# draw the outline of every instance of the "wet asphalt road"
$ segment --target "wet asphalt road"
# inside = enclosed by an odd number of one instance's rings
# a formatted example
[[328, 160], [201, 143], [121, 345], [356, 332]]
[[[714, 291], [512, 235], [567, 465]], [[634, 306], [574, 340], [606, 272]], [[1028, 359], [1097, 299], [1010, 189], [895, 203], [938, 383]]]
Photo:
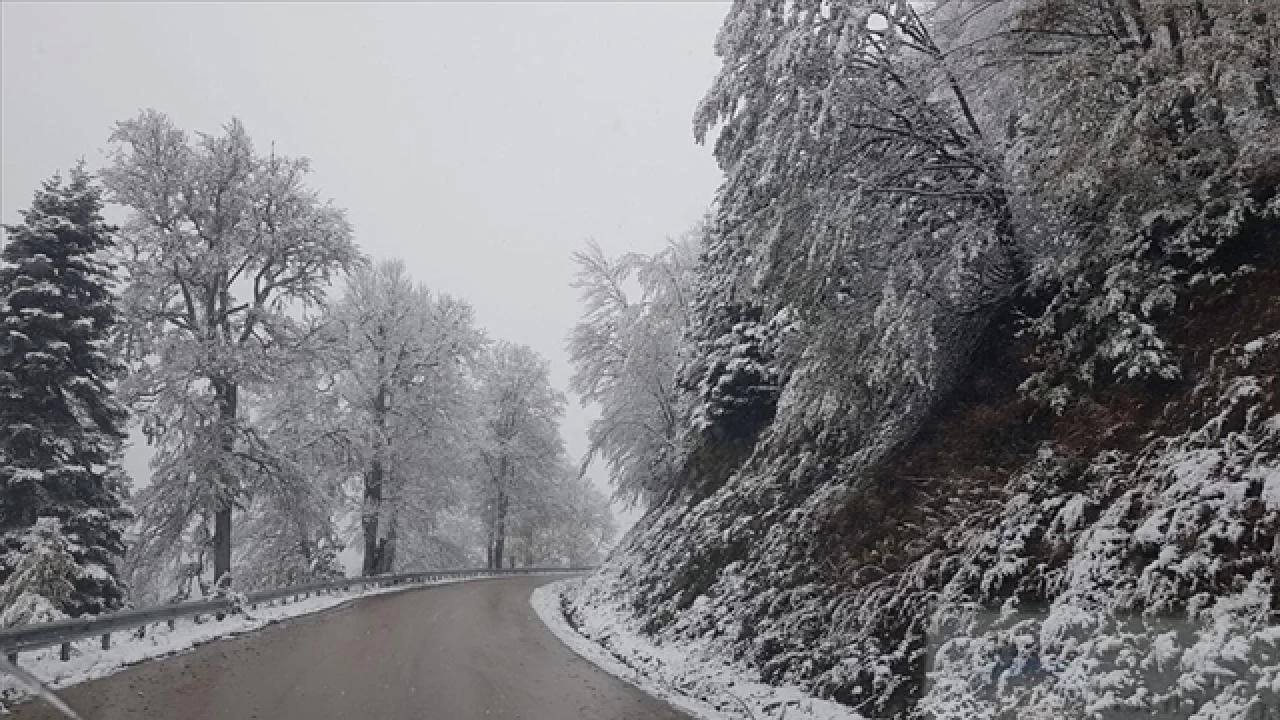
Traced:
[[[477, 581], [371, 597], [332, 610], [275, 625], [251, 635], [210, 643], [185, 654], [129, 668], [109, 677], [64, 689], [61, 696], [88, 720], [171, 718], [178, 720], [471, 720], [683, 720], [685, 715], [600, 670], [565, 647], [548, 631], [528, 604], [532, 589], [555, 578], [524, 577]], [[55, 720], [59, 716], [41, 702], [14, 707], [13, 720]]]

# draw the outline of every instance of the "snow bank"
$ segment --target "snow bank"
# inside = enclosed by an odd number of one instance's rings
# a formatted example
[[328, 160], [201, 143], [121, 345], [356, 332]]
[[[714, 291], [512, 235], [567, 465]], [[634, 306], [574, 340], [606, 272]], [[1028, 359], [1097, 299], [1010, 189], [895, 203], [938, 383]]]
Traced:
[[589, 589], [590, 579], [574, 578], [539, 587], [531, 598], [531, 605], [551, 631], [574, 651], [601, 668], [701, 720], [856, 720], [861, 717], [845, 706], [812, 697], [795, 687], [776, 687], [750, 680], [748, 672], [725, 661], [700, 643], [658, 645], [632, 628], [629, 616]]

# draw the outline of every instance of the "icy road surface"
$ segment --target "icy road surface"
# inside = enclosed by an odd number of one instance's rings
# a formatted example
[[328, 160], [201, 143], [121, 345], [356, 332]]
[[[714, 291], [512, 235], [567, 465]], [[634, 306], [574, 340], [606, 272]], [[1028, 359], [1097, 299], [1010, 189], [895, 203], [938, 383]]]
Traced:
[[[686, 716], [585, 661], [558, 641], [536, 616], [528, 601], [533, 588], [557, 578], [523, 577], [476, 581], [371, 597], [328, 611], [295, 619], [246, 636], [211, 643], [181, 655], [136, 666], [109, 677], [69, 687], [59, 694], [88, 720], [139, 720], [145, 718], [259, 720], [468, 720], [678, 720]], [[46, 705], [35, 700], [14, 708], [12, 720], [54, 720], [59, 717]]]

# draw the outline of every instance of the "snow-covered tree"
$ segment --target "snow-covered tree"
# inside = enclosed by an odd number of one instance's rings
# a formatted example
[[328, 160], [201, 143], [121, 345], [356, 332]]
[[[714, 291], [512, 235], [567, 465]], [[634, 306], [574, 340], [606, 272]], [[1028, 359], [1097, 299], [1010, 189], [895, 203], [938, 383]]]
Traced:
[[[778, 347], [780, 376], [792, 386], [784, 392], [780, 444], [818, 437], [835, 442], [859, 441], [876, 434], [885, 448], [902, 441], [953, 382], [991, 317], [1008, 305], [1025, 273], [1023, 242], [1001, 156], [976, 105], [978, 90], [968, 85], [938, 29], [939, 5], [895, 0], [824, 1], [741, 0], [733, 4], [715, 46], [724, 66], [695, 114], [695, 136], [701, 141], [717, 128], [714, 152], [726, 176], [715, 203], [699, 272], [689, 336], [701, 344], [723, 337], [722, 318], [732, 308], [759, 308], [761, 325], [787, 331], [793, 340]], [[692, 348], [691, 365], [703, 361]]]
[[574, 256], [579, 267], [575, 286], [580, 290], [584, 306], [583, 317], [574, 328], [567, 347], [575, 369], [570, 386], [586, 404], [597, 405], [601, 414], [588, 429], [590, 448], [584, 466], [597, 456], [607, 461], [617, 496], [630, 502], [655, 500], [672, 487], [678, 469], [680, 424], [675, 383], [681, 338], [689, 317], [700, 228], [654, 255], [628, 254], [611, 261], [594, 242]]
[[480, 368], [478, 400], [482, 419], [481, 433], [477, 445], [480, 478], [477, 502], [486, 533], [486, 558], [488, 567], [502, 567], [508, 556], [507, 541], [513, 516], [521, 509], [530, 507], [539, 499], [538, 490], [564, 469], [564, 447], [559, 432], [559, 423], [564, 411], [564, 396], [550, 385], [548, 363], [529, 347], [500, 342], [491, 349]]
[[344, 574], [337, 558], [344, 546], [342, 528], [348, 504], [346, 486], [349, 475], [351, 449], [338, 399], [327, 389], [332, 378], [326, 371], [324, 353], [312, 345], [310, 351], [279, 374], [255, 406], [256, 426], [278, 459], [271, 481], [258, 483], [248, 500], [234, 547], [239, 564], [237, 583], [246, 590], [328, 579]]
[[144, 548], [167, 552], [209, 538], [215, 580], [230, 581], [233, 511], [245, 502], [253, 479], [271, 471], [271, 453], [253, 426], [248, 409], [252, 391], [269, 381], [309, 331], [299, 312], [320, 303], [333, 275], [362, 262], [344, 214], [305, 185], [308, 161], [256, 152], [244, 126], [234, 119], [218, 134], [201, 134], [193, 141], [160, 112], [148, 111], [117, 125], [111, 137], [114, 155], [103, 176], [113, 199], [131, 210], [120, 244], [126, 289], [121, 299], [134, 373], [125, 387], [156, 450], [152, 482], [139, 502]]
[[615, 528], [608, 498], [585, 477], [566, 464], [561, 472], [540, 478], [530, 489], [534, 491], [523, 493], [522, 502], [513, 509], [510, 525], [509, 558], [523, 566], [560, 566], [581, 567], [599, 562], [613, 536]]
[[66, 182], [57, 175], [42, 186], [20, 224], [7, 226], [8, 240], [0, 256], [0, 543], [0, 597], [5, 613], [13, 603], [47, 603], [48, 610], [73, 615], [111, 611], [121, 606], [125, 594], [115, 566], [123, 551], [122, 526], [129, 516], [123, 505], [124, 477], [118, 462], [127, 415], [112, 389], [124, 369], [113, 356], [108, 342], [116, 321], [112, 268], [103, 255], [112, 244], [114, 229], [103, 220], [101, 194], [81, 164], [72, 170]]
[[412, 541], [428, 542], [437, 514], [458, 501], [450, 482], [464, 473], [463, 446], [469, 424], [470, 387], [466, 373], [480, 349], [484, 337], [475, 326], [470, 306], [448, 295], [433, 293], [412, 281], [401, 262], [393, 261], [355, 272], [349, 280], [345, 296], [330, 309], [325, 332], [326, 358], [342, 418], [341, 429], [362, 481], [360, 510], [364, 551], [363, 570], [366, 575], [390, 571], [394, 565], [402, 527], [411, 527]]
[[951, 63], [919, 5], [905, 0], [856, 0], [852, 2], [741, 0], [732, 7], [715, 45], [725, 64], [695, 115], [695, 137], [702, 142], [713, 127], [720, 129], [713, 151], [726, 174], [710, 231], [720, 246], [708, 248], [741, 293], [764, 286], [794, 302], [804, 298], [826, 303], [852, 275], [874, 276], [908, 257], [901, 249], [907, 239], [939, 242], [968, 256], [956, 271], [986, 272], [969, 280], [955, 301], [963, 306], [988, 302], [1014, 279], [1018, 261], [1001, 166], [974, 111], [971, 93], [956, 79]]
[[1280, 107], [1280, 53], [1276, 52], [1280, 5], [1275, 0], [1203, 2], [1167, 0], [1069, 4], [1032, 0], [1018, 3], [989, 37], [969, 45], [979, 61], [1017, 63], [1020, 73], [999, 100], [1007, 118], [1006, 153], [1019, 184], [1034, 198], [1041, 234], [1053, 241], [1040, 246], [1032, 286], [1045, 309], [1027, 324], [1038, 343], [1036, 372], [1023, 387], [1029, 395], [1061, 410], [1071, 399], [1102, 383], [1177, 379], [1181, 373], [1166, 328], [1188, 309], [1189, 295], [1220, 286], [1232, 275], [1247, 273], [1268, 253], [1265, 228], [1280, 217], [1275, 168], [1280, 166]]

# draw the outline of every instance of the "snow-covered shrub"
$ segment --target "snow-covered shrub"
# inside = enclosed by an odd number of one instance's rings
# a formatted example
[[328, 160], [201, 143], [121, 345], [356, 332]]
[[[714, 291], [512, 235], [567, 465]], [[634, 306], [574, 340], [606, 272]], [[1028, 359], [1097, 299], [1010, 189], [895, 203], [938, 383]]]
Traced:
[[20, 545], [6, 554], [5, 564], [12, 568], [6, 581], [0, 587], [0, 608], [4, 608], [0, 620], [0, 626], [7, 627], [35, 622], [45, 622], [67, 617], [63, 609], [70, 605], [76, 592], [73, 582], [77, 577], [102, 572], [101, 568], [80, 566], [72, 555], [72, 542], [64, 535], [62, 522], [52, 517], [42, 517], [20, 537]]
[[750, 445], [761, 430], [772, 420], [779, 387], [779, 371], [773, 359], [774, 329], [762, 320], [762, 308], [735, 304], [720, 306], [715, 312], [710, 326], [723, 329], [698, 345], [695, 351], [696, 363], [684, 370], [694, 397], [690, 411], [690, 423], [696, 433], [715, 443]]
[[1274, 45], [1275, 5], [1228, 0], [1211, 5], [1149, 0], [1134, 5], [1137, 14], [1110, 19], [1100, 5], [1064, 8], [1062, 3], [1039, 0], [1023, 3], [1010, 15], [1011, 43], [1001, 48], [1026, 64], [1021, 96], [1004, 107], [1014, 126], [1008, 143], [1013, 172], [1038, 201], [1038, 212], [1052, 217], [1054, 242], [1045, 244], [1032, 284], [1046, 308], [1029, 319], [1026, 330], [1037, 339], [1040, 370], [1027, 379], [1026, 393], [1059, 409], [1099, 384], [1159, 378], [1172, 381], [1181, 374], [1166, 331], [1188, 309], [1188, 294], [1206, 279], [1216, 284], [1270, 251], [1269, 240], [1280, 227], [1280, 115], [1277, 111]]

